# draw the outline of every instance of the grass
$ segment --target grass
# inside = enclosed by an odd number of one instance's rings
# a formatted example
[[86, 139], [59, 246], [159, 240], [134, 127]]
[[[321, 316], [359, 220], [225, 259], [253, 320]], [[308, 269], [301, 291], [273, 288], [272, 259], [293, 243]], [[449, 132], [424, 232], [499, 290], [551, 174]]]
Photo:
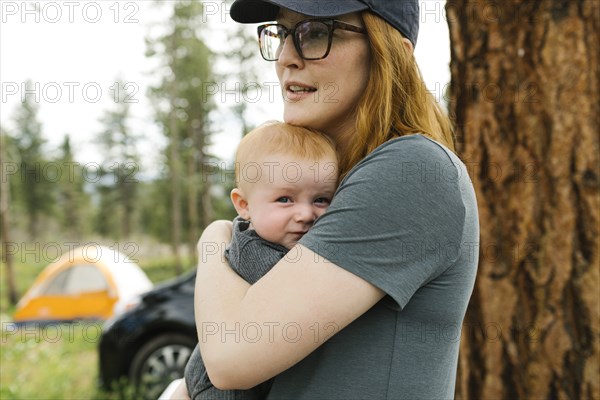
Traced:
[[[0, 321], [1, 327], [0, 350], [0, 399], [72, 399], [111, 400], [132, 398], [130, 391], [126, 390], [116, 393], [107, 393], [99, 390], [97, 383], [98, 375], [98, 360], [97, 347], [102, 324], [83, 322], [71, 324], [56, 324], [45, 327], [31, 327], [16, 329], [10, 323], [15, 307], [8, 304], [5, 276], [5, 264], [0, 266]], [[18, 293], [22, 296], [48, 262], [38, 262], [34, 259], [19, 264], [20, 259], [16, 259], [15, 271]], [[139, 264], [154, 283], [175, 277], [174, 261], [168, 258], [149, 260], [139, 259]], [[183, 267], [184, 272], [192, 267]]]
[[16, 330], [6, 329], [6, 324], [3, 324], [0, 348], [0, 356], [2, 367], [0, 387], [0, 398], [5, 399], [94, 399], [109, 398], [108, 394], [100, 392], [97, 388], [97, 343], [99, 339], [97, 335], [97, 328], [88, 326], [68, 325], [51, 325], [45, 328], [25, 328]]

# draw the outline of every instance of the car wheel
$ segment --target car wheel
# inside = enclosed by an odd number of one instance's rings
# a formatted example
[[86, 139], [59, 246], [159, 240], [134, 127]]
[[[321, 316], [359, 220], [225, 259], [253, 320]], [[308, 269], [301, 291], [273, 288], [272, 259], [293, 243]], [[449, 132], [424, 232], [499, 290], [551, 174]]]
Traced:
[[183, 377], [186, 364], [196, 344], [196, 341], [186, 336], [179, 334], [163, 334], [152, 339], [142, 346], [135, 355], [132, 362], [130, 370], [130, 379], [134, 382], [137, 394], [136, 398], [151, 399], [156, 400], [172, 380]]

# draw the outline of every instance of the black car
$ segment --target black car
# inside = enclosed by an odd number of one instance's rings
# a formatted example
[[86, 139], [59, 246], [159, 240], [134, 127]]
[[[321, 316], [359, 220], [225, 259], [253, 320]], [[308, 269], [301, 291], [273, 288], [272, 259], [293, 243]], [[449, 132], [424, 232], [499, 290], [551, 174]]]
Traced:
[[132, 382], [137, 393], [136, 398], [156, 399], [172, 380], [182, 377], [185, 366], [192, 351], [198, 341], [195, 325], [193, 306], [194, 287], [196, 272], [195, 271], [176, 279], [157, 286], [152, 290], [142, 295], [139, 304], [127, 312], [113, 319], [106, 321], [99, 345], [100, 383], [105, 390], [112, 390], [127, 382]]

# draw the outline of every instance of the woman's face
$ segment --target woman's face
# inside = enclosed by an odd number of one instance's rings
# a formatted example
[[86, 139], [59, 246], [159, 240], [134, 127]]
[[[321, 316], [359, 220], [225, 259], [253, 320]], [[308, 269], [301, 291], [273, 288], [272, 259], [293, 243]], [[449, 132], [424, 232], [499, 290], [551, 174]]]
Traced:
[[[297, 54], [291, 35], [287, 38], [276, 65], [276, 71], [281, 85], [284, 102], [284, 122], [320, 130], [329, 136], [335, 141], [339, 141], [344, 135], [352, 132], [355, 125], [356, 107], [366, 88], [368, 80], [370, 62], [368, 40], [365, 34], [335, 29], [330, 52], [324, 60], [304, 60]], [[298, 22], [311, 17], [285, 10], [280, 13], [278, 22], [290, 29]], [[364, 26], [359, 14], [355, 13], [338, 17], [335, 19], [358, 26]]]

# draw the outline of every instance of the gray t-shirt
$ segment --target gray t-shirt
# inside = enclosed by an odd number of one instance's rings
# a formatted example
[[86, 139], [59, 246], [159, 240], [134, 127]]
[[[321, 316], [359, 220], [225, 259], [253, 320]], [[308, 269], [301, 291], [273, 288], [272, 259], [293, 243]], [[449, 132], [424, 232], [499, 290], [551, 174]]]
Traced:
[[478, 259], [479, 229], [475, 194], [464, 164], [448, 149], [421, 135], [411, 135], [392, 140], [379, 147], [353, 168], [340, 185], [329, 208], [299, 242], [324, 258], [364, 279], [383, 290], [387, 295], [368, 311], [300, 362], [274, 378], [268, 399], [452, 399], [454, 392], [461, 326], [474, 283]]

